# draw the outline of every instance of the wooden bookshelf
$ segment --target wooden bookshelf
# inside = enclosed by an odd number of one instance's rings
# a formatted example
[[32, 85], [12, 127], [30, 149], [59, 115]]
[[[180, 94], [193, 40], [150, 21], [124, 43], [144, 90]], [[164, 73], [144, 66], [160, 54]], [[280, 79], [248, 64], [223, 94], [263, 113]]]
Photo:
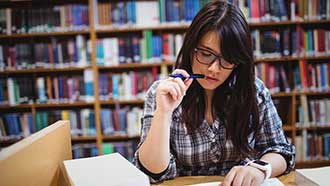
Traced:
[[96, 31], [97, 34], [111, 33], [115, 33], [134, 32], [138, 32], [146, 30], [159, 30], [163, 31], [170, 30], [184, 30], [188, 28], [190, 24], [186, 23], [181, 23], [183, 24], [161, 24], [157, 26], [144, 26], [146, 27], [138, 26], [116, 26], [118, 27], [110, 26], [100, 26], [100, 28], [97, 28]]
[[293, 129], [293, 127], [291, 125], [287, 124], [283, 124], [282, 127], [284, 131], [292, 131]]
[[73, 36], [81, 34], [82, 35], [86, 35], [90, 33], [89, 29], [83, 29], [85, 30], [70, 31], [60, 32], [56, 32], [38, 33], [33, 33], [15, 34], [0, 34], [0, 39], [7, 38], [11, 39], [12, 38], [21, 38], [38, 37], [44, 37], [61, 36]]
[[83, 142], [94, 142], [96, 141], [96, 137], [88, 136], [81, 136], [77, 137], [71, 137], [72, 141], [72, 142], [76, 143]]
[[275, 22], [277, 21], [265, 22], [261, 21], [259, 22], [251, 22], [250, 21], [249, 26], [254, 27], [266, 27], [283, 26], [293, 26], [301, 24], [303, 25], [314, 24], [329, 24], [330, 22], [330, 20], [318, 20], [314, 19], [316, 20], [309, 20], [293, 21], [289, 20], [285, 21], [281, 21]]
[[12, 105], [4, 104], [0, 104], [0, 110], [9, 110], [24, 109], [30, 109], [32, 108], [32, 104], [24, 104]]
[[137, 63], [123, 64], [108, 66], [98, 66], [98, 69], [101, 70], [116, 70], [120, 69], [124, 70], [133, 69], [139, 68], [138, 69], [144, 68], [159, 67], [163, 65], [165, 65], [169, 66], [174, 65], [174, 62], [166, 61], [159, 63], [151, 63], [145, 62]]
[[303, 60], [329, 60], [330, 58], [329, 54], [324, 56], [302, 56], [296, 57], [290, 56], [286, 56], [274, 58], [257, 58], [255, 61], [255, 63], [268, 62], [289, 62]]
[[312, 160], [310, 161], [296, 162], [296, 164], [295, 168], [299, 169], [302, 168], [310, 168], [319, 167], [326, 166], [330, 166], [330, 161], [328, 160]]
[[309, 130], [330, 130], [330, 124], [325, 125], [327, 126], [310, 126], [300, 127], [302, 126], [296, 127], [296, 130], [300, 131], [301, 130], [306, 130], [304, 129]]
[[136, 99], [132, 100], [112, 100], [104, 101], [100, 101], [100, 103], [102, 106], [109, 105], [117, 105], [115, 104], [124, 105], [140, 105], [144, 103], [144, 100], [140, 99]]
[[81, 102], [75, 102], [71, 103], [67, 102], [69, 103], [43, 103], [45, 104], [41, 103], [36, 104], [33, 106], [37, 109], [38, 108], [60, 108], [77, 107], [92, 107], [93, 105], [93, 103]]
[[107, 136], [103, 135], [102, 137], [103, 141], [123, 141], [136, 140], [140, 139], [140, 136], [132, 136], [122, 135], [118, 135], [114, 134], [116, 135]]
[[26, 69], [18, 69], [8, 70], [0, 71], [0, 76], [3, 75], [12, 75], [25, 74], [29, 74], [46, 73], [51, 73], [68, 72], [82, 72], [86, 69], [91, 67], [89, 66], [85, 66], [87, 67], [74, 67], [56, 68], [44, 68]]

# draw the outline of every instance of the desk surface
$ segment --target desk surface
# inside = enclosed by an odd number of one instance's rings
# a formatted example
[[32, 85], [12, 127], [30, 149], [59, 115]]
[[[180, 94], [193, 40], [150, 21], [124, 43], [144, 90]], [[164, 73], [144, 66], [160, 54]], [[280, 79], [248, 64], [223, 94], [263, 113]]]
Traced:
[[[208, 182], [222, 181], [225, 178], [221, 176], [189, 176], [185, 177], [178, 177], [172, 180], [168, 180], [157, 184], [151, 184], [154, 186], [165, 186], [170, 185], [181, 186], [195, 184], [201, 183]], [[295, 185], [308, 186], [314, 186], [318, 185], [314, 183], [300, 175], [296, 175], [295, 172], [291, 172], [290, 174], [282, 176], [278, 178], [285, 186], [291, 186]]]

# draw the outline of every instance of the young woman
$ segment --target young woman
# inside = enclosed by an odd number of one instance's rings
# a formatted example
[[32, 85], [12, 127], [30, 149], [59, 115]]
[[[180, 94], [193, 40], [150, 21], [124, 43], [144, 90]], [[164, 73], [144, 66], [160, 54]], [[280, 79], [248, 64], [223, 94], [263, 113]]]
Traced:
[[[288, 143], [282, 129], [282, 124], [273, 103], [269, 92], [261, 80], [255, 78], [253, 60], [250, 31], [247, 23], [241, 11], [236, 7], [228, 3], [220, 1], [213, 1], [204, 6], [196, 16], [186, 33], [184, 41], [175, 65], [174, 74], [182, 74], [186, 79], [168, 77], [168, 79], [157, 81], [149, 89], [146, 98], [142, 123], [141, 140], [134, 159], [135, 165], [149, 175], [152, 183], [178, 176], [197, 175], [226, 175], [222, 185], [260, 185], [266, 178], [288, 173], [293, 168], [295, 151], [293, 146]], [[206, 77], [202, 79], [192, 79], [187, 77], [194, 73], [202, 74]]]

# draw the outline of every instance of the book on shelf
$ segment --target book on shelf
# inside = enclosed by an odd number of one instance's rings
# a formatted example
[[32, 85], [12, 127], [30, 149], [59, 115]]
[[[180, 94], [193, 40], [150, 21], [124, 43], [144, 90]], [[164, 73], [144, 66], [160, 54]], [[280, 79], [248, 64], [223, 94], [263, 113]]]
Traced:
[[295, 137], [296, 155], [296, 161], [299, 162], [309, 161], [324, 160], [329, 160], [330, 158], [330, 134], [328, 133], [320, 134], [304, 129], [302, 132]]
[[97, 3], [97, 0], [95, 0], [93, 4], [97, 4], [95, 13], [96, 27], [101, 29], [105, 29], [111, 27], [119, 28], [124, 27], [143, 27], [164, 25], [169, 24], [169, 25], [174, 24], [188, 23], [192, 21], [193, 17], [197, 14], [198, 10], [208, 1], [202, 0], [193, 1], [187, 0], [183, 0], [177, 1], [173, 0], [145, 1], [112, 2], [101, 2]]
[[98, 151], [97, 147], [95, 143], [82, 143], [78, 144], [74, 144], [72, 147], [72, 149], [73, 159], [77, 159], [81, 158], [92, 157], [98, 156]]
[[80, 4], [70, 4], [66, 5], [57, 5], [52, 7], [42, 8], [29, 7], [13, 8], [0, 8], [0, 28], [1, 34], [13, 34], [36, 33], [60, 32], [80, 30], [84, 30], [88, 29], [89, 24], [88, 9], [88, 5]]
[[325, 98], [321, 99], [307, 99], [306, 95], [301, 95], [300, 98], [300, 102], [298, 102], [297, 107], [297, 117], [296, 126], [299, 127], [313, 127], [311, 126], [321, 127], [330, 126], [330, 115], [327, 113], [330, 113], [330, 100]]
[[36, 131], [36, 130], [33, 124], [32, 114], [30, 113], [8, 113], [0, 117], [0, 140], [10, 140], [21, 139], [22, 137], [26, 137], [30, 135]]
[[90, 40], [86, 40], [86, 39], [83, 35], [78, 35], [73, 38], [64, 41], [58, 39], [54, 37], [51, 37], [50, 42], [39, 42], [35, 41], [27, 43], [7, 44], [0, 44], [0, 62], [1, 70], [31, 69], [38, 68], [56, 68], [79, 67], [85, 67], [90, 65], [90, 61], [91, 50], [89, 45], [91, 45]]
[[329, 30], [317, 28], [313, 29], [304, 29], [298, 26], [296, 29], [291, 29], [287, 28], [280, 31], [270, 30], [263, 31], [259, 29], [253, 29], [251, 33], [252, 37], [253, 45], [253, 52], [256, 59], [271, 58], [276, 58], [290, 56], [330, 56], [330, 32]]
[[148, 177], [142, 172], [118, 153], [114, 153], [106, 155], [88, 158], [84, 158], [72, 160], [67, 160], [63, 162], [65, 169], [67, 175], [72, 185], [112, 185], [123, 186], [134, 185], [145, 186], [150, 185]]

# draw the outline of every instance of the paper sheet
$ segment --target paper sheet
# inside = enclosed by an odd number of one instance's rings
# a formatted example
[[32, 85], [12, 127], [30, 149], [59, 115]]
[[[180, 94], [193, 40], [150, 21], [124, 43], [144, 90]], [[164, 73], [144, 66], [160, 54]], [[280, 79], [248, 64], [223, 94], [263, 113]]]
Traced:
[[[284, 186], [282, 182], [281, 182], [276, 178], [270, 178], [272, 179], [268, 179], [264, 181], [261, 185], [262, 186]], [[208, 183], [194, 184], [189, 186], [220, 186], [218, 185], [222, 182], [206, 182]]]
[[313, 168], [307, 169], [296, 169], [297, 173], [298, 172], [310, 180], [316, 183], [321, 186], [328, 186], [329, 184], [330, 166], [326, 166], [328, 167]]

